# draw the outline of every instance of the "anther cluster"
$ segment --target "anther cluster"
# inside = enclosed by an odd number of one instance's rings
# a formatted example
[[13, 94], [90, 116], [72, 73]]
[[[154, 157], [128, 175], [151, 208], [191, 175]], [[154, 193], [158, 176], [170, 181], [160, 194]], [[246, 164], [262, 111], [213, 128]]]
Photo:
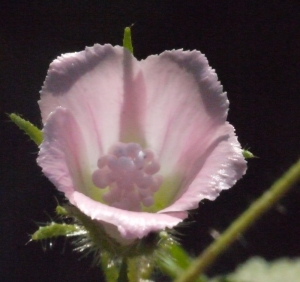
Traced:
[[163, 181], [163, 177], [155, 174], [160, 171], [160, 164], [155, 158], [153, 151], [146, 149], [143, 150], [139, 144], [135, 143], [118, 143], [112, 147], [106, 155], [100, 157], [97, 164], [98, 169], [94, 171], [92, 178], [94, 185], [102, 189], [108, 188], [108, 192], [102, 196], [104, 201], [111, 206], [132, 211], [141, 211], [142, 205], [146, 207], [153, 205], [154, 201], [153, 197], [154, 193], [158, 190]]

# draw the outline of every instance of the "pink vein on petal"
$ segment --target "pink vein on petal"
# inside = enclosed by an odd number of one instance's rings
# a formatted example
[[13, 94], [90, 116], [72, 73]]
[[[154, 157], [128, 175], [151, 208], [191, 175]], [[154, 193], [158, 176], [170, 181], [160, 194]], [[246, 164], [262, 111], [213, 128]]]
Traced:
[[[233, 128], [228, 129], [226, 121], [229, 103], [215, 72], [209, 65], [204, 55], [197, 51], [190, 51], [174, 50], [165, 52], [157, 56], [151, 56], [141, 62], [147, 91], [147, 112], [145, 125], [147, 145], [158, 154], [164, 175], [179, 175], [181, 179], [179, 187], [170, 187], [174, 192], [169, 192], [169, 201], [176, 201], [188, 191], [194, 198], [190, 203], [184, 201], [168, 210], [176, 211], [192, 209], [197, 207], [199, 201], [206, 197], [212, 199], [218, 194], [222, 185], [226, 187], [225, 182], [232, 183], [244, 174], [246, 166], [238, 141], [228, 144], [227, 154], [219, 154], [218, 162], [215, 162], [214, 169], [219, 170], [218, 164], [228, 166], [227, 170], [238, 169], [237, 173], [227, 178], [220, 178], [220, 184], [216, 183], [214, 187], [211, 183], [202, 183], [200, 187], [190, 186], [193, 180], [200, 171], [199, 163], [205, 164], [209, 159], [211, 154], [231, 138], [235, 137]], [[237, 160], [232, 160], [234, 155], [238, 155]], [[201, 195], [201, 188], [205, 191]], [[206, 181], [211, 181], [209, 176]], [[215, 177], [215, 172], [211, 177]]]
[[96, 164], [97, 158], [119, 139], [120, 125], [120, 115], [123, 102], [123, 48], [106, 45], [104, 46], [96, 45], [81, 52], [62, 55], [51, 64], [43, 87], [41, 93], [41, 99], [39, 103], [41, 110], [44, 124], [46, 122], [49, 115], [56, 107], [60, 106], [66, 108], [72, 112], [76, 119], [81, 129], [87, 145], [87, 153], [91, 163]]

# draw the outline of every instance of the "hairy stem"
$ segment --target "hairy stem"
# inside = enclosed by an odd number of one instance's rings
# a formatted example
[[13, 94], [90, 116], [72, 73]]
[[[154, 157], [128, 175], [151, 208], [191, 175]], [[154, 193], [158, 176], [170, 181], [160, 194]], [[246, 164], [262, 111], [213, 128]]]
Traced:
[[241, 215], [237, 218], [221, 236], [216, 240], [197, 258], [194, 261], [183, 275], [176, 279], [175, 282], [192, 282], [196, 280], [217, 258], [221, 254], [243, 233], [258, 219], [268, 210], [283, 197], [296, 182], [300, 180], [300, 159], [286, 171], [282, 177], [277, 180], [274, 184]]

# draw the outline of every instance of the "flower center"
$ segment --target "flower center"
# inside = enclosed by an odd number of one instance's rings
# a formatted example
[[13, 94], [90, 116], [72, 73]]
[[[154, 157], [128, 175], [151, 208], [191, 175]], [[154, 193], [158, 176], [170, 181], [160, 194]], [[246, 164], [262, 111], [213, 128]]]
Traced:
[[160, 164], [155, 158], [153, 151], [146, 149], [143, 150], [139, 144], [135, 143], [118, 143], [110, 149], [108, 154], [99, 158], [97, 164], [98, 168], [93, 173], [92, 178], [94, 185], [101, 189], [108, 188], [108, 192], [103, 195], [103, 199], [108, 205], [125, 210], [136, 211], [141, 211], [143, 206], [148, 207], [153, 205], [154, 201], [153, 195], [159, 188], [163, 180], [163, 176], [155, 174], [160, 171]]

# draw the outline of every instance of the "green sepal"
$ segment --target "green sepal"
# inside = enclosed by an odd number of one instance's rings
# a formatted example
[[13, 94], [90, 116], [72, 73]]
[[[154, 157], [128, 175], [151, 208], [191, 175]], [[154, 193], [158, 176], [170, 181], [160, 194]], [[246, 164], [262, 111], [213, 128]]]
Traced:
[[63, 206], [59, 205], [58, 205], [55, 210], [56, 214], [60, 216], [68, 216], [68, 212], [67, 211]]
[[243, 149], [242, 152], [245, 159], [257, 158], [254, 154], [249, 151], [250, 150]]
[[52, 222], [48, 224], [49, 225], [39, 227], [39, 228], [36, 232], [31, 235], [31, 240], [36, 241], [41, 240], [48, 239], [61, 236], [76, 236], [84, 231], [80, 226], [73, 224], [58, 223]]
[[[109, 236], [108, 236], [103, 227], [98, 221], [92, 219], [88, 216], [81, 212], [77, 207], [69, 205], [64, 206], [64, 207], [68, 214], [71, 218], [75, 218], [78, 223], [83, 226], [83, 227], [87, 232], [87, 236], [88, 236], [87, 240], [89, 240], [88, 244], [85, 242], [82, 246], [78, 245], [77, 249], [80, 251], [85, 249], [87, 245], [91, 246], [92, 250], [97, 253], [99, 251], [105, 251], [114, 255], [126, 252], [126, 248], [122, 246], [115, 240]], [[95, 258], [99, 258], [98, 254], [95, 254]]]
[[[157, 264], [161, 271], [169, 276], [174, 279], [178, 277], [185, 272], [185, 270], [189, 267], [193, 260], [187, 253], [170, 235], [165, 232], [160, 232], [161, 239], [160, 247], [158, 251], [158, 255]], [[205, 277], [202, 276], [193, 282], [203, 282], [207, 281]]]
[[[107, 234], [102, 224], [98, 221], [92, 219], [80, 211], [77, 207], [70, 205], [59, 206], [59, 204], [56, 208], [56, 214], [63, 220], [74, 222], [76, 224], [56, 223], [52, 222], [45, 226], [39, 228], [32, 236], [32, 240], [41, 240], [61, 236], [74, 237], [75, 250], [86, 255], [92, 253], [94, 256], [94, 265], [101, 266], [106, 278], [106, 282], [125, 281], [135, 282], [146, 281], [150, 281], [154, 268], [159, 269], [174, 278], [181, 274], [188, 266], [192, 260], [166, 230], [159, 233], [151, 233], [147, 236], [141, 239], [137, 239], [128, 245], [123, 245], [118, 242]], [[195, 282], [202, 282], [205, 280], [196, 280]]]
[[22, 130], [38, 145], [39, 145], [42, 143], [43, 139], [43, 135], [41, 130], [28, 121], [22, 118], [18, 115], [14, 113], [12, 113], [8, 115], [11, 120]]
[[126, 27], [124, 31], [123, 43], [123, 47], [127, 49], [133, 54], [133, 49], [131, 33], [131, 29], [130, 27]]
[[94, 256], [94, 265], [101, 266], [105, 276], [107, 282], [113, 282], [118, 281], [119, 274], [124, 255], [127, 253], [127, 246], [122, 246], [115, 240], [109, 236], [107, 234], [101, 224], [97, 221], [92, 219], [83, 213], [77, 208], [75, 206], [68, 205], [64, 206], [64, 207], [69, 217], [73, 218], [77, 223], [81, 225], [84, 230], [86, 230], [86, 234], [85, 234], [77, 239], [75, 244], [76, 246], [75, 250], [81, 253], [85, 253], [87, 254], [92, 253]]
[[173, 278], [178, 277], [184, 270], [187, 264], [188, 266], [191, 260], [184, 250], [180, 248], [180, 247], [176, 241], [169, 237], [167, 233], [162, 232], [160, 233], [161, 239], [161, 246], [160, 250], [158, 254], [158, 265], [161, 271]]
[[[71, 218], [76, 218], [75, 222], [82, 226], [87, 232], [82, 238], [76, 241], [77, 246], [75, 250], [88, 253], [94, 253], [94, 265], [101, 265], [107, 281], [126, 281], [124, 277], [126, 272], [128, 281], [133, 282], [137, 282], [150, 279], [155, 266], [160, 268], [159, 262], [163, 256], [169, 257], [171, 251], [171, 257], [176, 251], [177, 255], [176, 260], [180, 260], [178, 263], [179, 267], [185, 267], [189, 264], [190, 260], [188, 256], [178, 245], [174, 246], [175, 241], [166, 230], [159, 233], [151, 233], [143, 238], [134, 241], [128, 245], [122, 245], [108, 235], [100, 222], [92, 219], [84, 214], [75, 206], [66, 205], [64, 207]], [[110, 264], [110, 268], [106, 267]]]

